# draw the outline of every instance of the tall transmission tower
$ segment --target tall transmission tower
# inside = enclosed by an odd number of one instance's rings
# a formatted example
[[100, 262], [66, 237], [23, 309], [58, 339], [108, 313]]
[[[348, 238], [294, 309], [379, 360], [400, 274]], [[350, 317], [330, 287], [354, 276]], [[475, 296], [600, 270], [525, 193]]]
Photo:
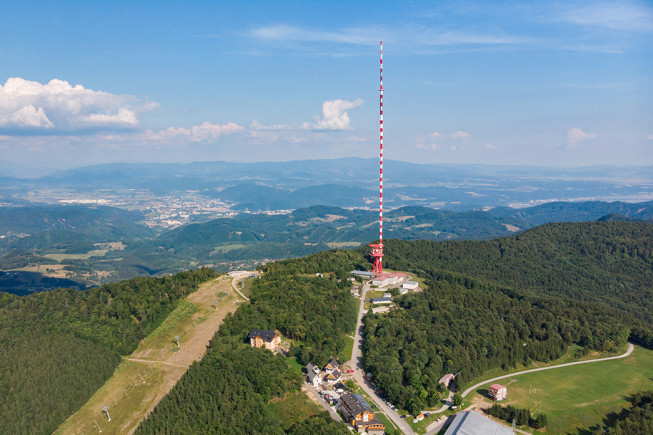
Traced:
[[382, 267], [383, 247], [383, 45], [381, 40], [380, 45], [380, 128], [380, 157], [379, 190], [379, 244], [369, 244], [372, 250], [371, 255], [374, 259], [373, 272], [377, 274], [382, 274], [383, 270]]

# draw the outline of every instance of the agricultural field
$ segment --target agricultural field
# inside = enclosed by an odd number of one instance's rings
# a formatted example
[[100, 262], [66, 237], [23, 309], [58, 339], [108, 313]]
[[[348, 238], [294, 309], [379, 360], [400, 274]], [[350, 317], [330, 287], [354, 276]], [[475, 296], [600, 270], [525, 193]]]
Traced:
[[[574, 433], [587, 430], [601, 423], [608, 413], [619, 411], [628, 405], [627, 398], [637, 392], [653, 388], [653, 352], [636, 346], [634, 352], [626, 358], [571, 366], [520, 375], [499, 382], [508, 387], [508, 398], [500, 404], [530, 409], [532, 414], [546, 413], [549, 423], [546, 433]], [[487, 392], [488, 384], [479, 388], [471, 398], [475, 404], [488, 408], [492, 402], [483, 397]]]
[[[172, 388], [192, 363], [199, 360], [209, 342], [227, 314], [238, 308], [231, 286], [231, 277], [222, 276], [217, 279], [204, 284], [196, 291], [180, 302], [174, 311], [149, 336], [144, 339], [130, 357], [126, 357], [103, 387], [81, 408], [58, 428], [56, 434], [71, 434], [96, 433], [99, 429], [108, 434], [133, 433], [141, 421]], [[108, 406], [111, 422], [102, 412], [104, 406]], [[180, 347], [177, 346], [175, 336], [179, 337]]]

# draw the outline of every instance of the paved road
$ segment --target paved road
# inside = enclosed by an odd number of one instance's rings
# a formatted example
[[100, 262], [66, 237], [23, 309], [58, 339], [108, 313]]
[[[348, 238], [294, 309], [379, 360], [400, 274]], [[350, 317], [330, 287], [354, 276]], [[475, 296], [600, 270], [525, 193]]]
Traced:
[[521, 371], [485, 380], [469, 388], [462, 393], [462, 397], [464, 397], [472, 391], [481, 386], [490, 382], [527, 373], [553, 369], [563, 367], [581, 364], [591, 363], [609, 360], [624, 358], [630, 355], [634, 351], [634, 346], [632, 343], [628, 343], [628, 350], [624, 354], [617, 356], [597, 359], [575, 362], [568, 363], [552, 366], [533, 369]]
[[330, 413], [331, 418], [338, 422], [342, 422], [343, 421], [339, 414], [337, 413], [335, 409], [328, 405], [325, 401], [313, 387], [313, 386], [305, 382], [304, 387], [308, 393], [312, 395], [315, 399], [324, 409]]
[[400, 418], [399, 414], [386, 405], [386, 404], [365, 381], [361, 358], [362, 332], [362, 319], [365, 313], [364, 309], [365, 295], [369, 288], [369, 284], [364, 284], [361, 288], [361, 298], [358, 317], [354, 342], [354, 346], [351, 360], [347, 362], [348, 366], [354, 369], [353, 378], [356, 383], [369, 395], [380, 410], [395, 423], [395, 424], [405, 435], [412, 435], [415, 433], [410, 426], [405, 420]]

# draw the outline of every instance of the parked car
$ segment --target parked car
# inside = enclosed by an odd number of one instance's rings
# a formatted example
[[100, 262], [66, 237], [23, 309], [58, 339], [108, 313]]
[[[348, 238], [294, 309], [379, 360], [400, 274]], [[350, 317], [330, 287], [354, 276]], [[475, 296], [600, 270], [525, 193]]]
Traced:
[[355, 371], [352, 369], [350, 369], [346, 372], [348, 373], [352, 373]]

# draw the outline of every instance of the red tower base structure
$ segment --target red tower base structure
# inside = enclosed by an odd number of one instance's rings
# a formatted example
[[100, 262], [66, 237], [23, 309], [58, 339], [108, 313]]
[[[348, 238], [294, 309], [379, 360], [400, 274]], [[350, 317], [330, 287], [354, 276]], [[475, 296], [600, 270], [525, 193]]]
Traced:
[[369, 244], [372, 250], [370, 254], [374, 259], [373, 268], [373, 272], [376, 274], [382, 274], [383, 272], [382, 266], [383, 248], [383, 244]]

